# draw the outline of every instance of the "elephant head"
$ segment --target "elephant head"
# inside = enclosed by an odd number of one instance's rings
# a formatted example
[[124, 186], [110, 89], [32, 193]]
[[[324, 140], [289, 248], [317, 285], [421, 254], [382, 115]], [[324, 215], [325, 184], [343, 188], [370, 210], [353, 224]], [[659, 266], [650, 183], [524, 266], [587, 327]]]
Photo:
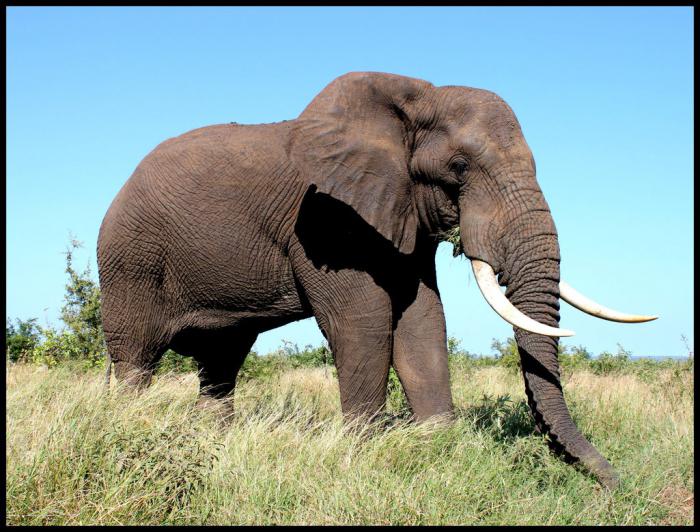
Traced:
[[[502, 99], [490, 91], [456, 86], [437, 87], [427, 82], [400, 76], [375, 73], [350, 73], [335, 80], [320, 93], [299, 116], [295, 139], [289, 149], [293, 159], [305, 172], [319, 191], [347, 204], [402, 254], [415, 253], [418, 235], [437, 237], [452, 227], [459, 227], [463, 253], [471, 260], [479, 286], [490, 305], [514, 327], [529, 404], [539, 430], [549, 435], [551, 445], [571, 459], [582, 462], [608, 488], [616, 485], [619, 478], [612, 467], [575, 426], [563, 397], [557, 354], [558, 337], [574, 334], [559, 328], [559, 297], [592, 315], [618, 321], [646, 321], [655, 317], [619, 314], [591, 302], [560, 281], [560, 255], [556, 228], [546, 201], [536, 179], [535, 162], [514, 113]], [[497, 287], [506, 286], [505, 296]]]

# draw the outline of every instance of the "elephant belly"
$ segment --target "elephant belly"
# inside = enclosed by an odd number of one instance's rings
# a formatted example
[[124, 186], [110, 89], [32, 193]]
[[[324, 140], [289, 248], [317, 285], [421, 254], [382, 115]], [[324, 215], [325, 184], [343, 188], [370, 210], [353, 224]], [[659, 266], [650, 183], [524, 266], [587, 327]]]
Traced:
[[258, 242], [253, 245], [242, 241], [236, 244], [235, 240], [221, 235], [208, 234], [206, 241], [197, 240], [203, 244], [191, 249], [186, 253], [179, 253], [168, 262], [164, 289], [181, 325], [207, 329], [235, 326], [242, 323], [255, 323], [260, 330], [266, 330], [309, 316], [311, 311], [302, 303], [287, 257], [271, 243]]

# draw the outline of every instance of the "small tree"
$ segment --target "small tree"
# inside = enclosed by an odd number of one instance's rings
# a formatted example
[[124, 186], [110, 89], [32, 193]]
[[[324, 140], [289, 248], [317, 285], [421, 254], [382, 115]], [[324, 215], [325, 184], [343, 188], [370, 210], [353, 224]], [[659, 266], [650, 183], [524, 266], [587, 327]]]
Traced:
[[[519, 370], [521, 366], [521, 361], [517, 343], [513, 337], [509, 337], [504, 343], [493, 338], [491, 346], [499, 365], [514, 370]], [[570, 357], [567, 347], [560, 342], [557, 347], [559, 360], [563, 363]], [[586, 355], [590, 356], [583, 347], [574, 348], [574, 352], [579, 354], [575, 356], [582, 356]], [[579, 351], [583, 349], [584, 355]]]
[[632, 353], [624, 348], [621, 344], [617, 343], [618, 349], [616, 354], [605, 351], [600, 354], [597, 358], [591, 360], [589, 364], [590, 368], [596, 374], [608, 374], [619, 373], [630, 367], [630, 362]]
[[25, 321], [16, 318], [16, 328], [11, 322], [9, 318], [6, 321], [6, 355], [11, 362], [28, 361], [34, 348], [38, 345], [40, 338], [40, 330], [36, 324], [37, 318], [32, 318]]
[[42, 326], [41, 331], [43, 338], [42, 342], [35, 346], [31, 354], [30, 361], [37, 364], [43, 364], [50, 368], [66, 362], [85, 360], [83, 359], [84, 352], [83, 347], [79, 342], [78, 337], [70, 331], [66, 330], [58, 331], [51, 327], [43, 328]]
[[100, 290], [98, 284], [92, 280], [89, 264], [81, 274], [73, 268], [73, 255], [76, 249], [82, 248], [82, 243], [71, 237], [66, 253], [66, 272], [69, 278], [66, 288], [65, 303], [61, 310], [61, 318], [69, 330], [75, 337], [79, 352], [79, 358], [86, 360], [91, 365], [99, 365], [104, 359], [105, 345], [101, 314]]
[[568, 349], [560, 344], [560, 351], [559, 356], [560, 364], [563, 369], [570, 370], [587, 368], [592, 358], [591, 353], [582, 345], [572, 347]]
[[461, 340], [451, 336], [447, 338], [447, 346], [448, 356], [459, 356], [465, 354], [469, 355], [467, 352], [461, 349]]
[[164, 354], [158, 365], [156, 373], [161, 374], [170, 372], [177, 373], [184, 373], [198, 370], [198, 364], [194, 358], [184, 356], [170, 349], [168, 349]]
[[520, 368], [520, 358], [517, 345], [513, 337], [509, 337], [504, 344], [504, 342], [499, 341], [493, 338], [491, 346], [498, 361], [498, 364], [509, 369], [516, 371]]

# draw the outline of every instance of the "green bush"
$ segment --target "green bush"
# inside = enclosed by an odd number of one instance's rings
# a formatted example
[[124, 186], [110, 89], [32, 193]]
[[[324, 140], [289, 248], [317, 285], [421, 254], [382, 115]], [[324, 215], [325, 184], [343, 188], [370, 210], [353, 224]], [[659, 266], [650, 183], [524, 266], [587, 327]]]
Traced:
[[559, 359], [560, 365], [563, 371], [571, 371], [579, 369], [583, 369], [588, 367], [592, 358], [591, 353], [584, 347], [579, 345], [574, 347], [568, 348], [560, 343], [559, 346]]
[[631, 353], [627, 351], [618, 343], [618, 352], [615, 354], [605, 351], [600, 354], [597, 358], [590, 360], [589, 367], [595, 374], [599, 375], [618, 374], [630, 369], [630, 363]]
[[410, 407], [402, 385], [393, 367], [389, 369], [387, 393], [387, 410], [394, 415], [401, 418], [408, 418], [412, 415]]
[[253, 380], [267, 379], [282, 372], [286, 365], [282, 357], [277, 353], [273, 353], [266, 356], [261, 356], [255, 351], [251, 351], [247, 356], [240, 370], [237, 378], [237, 382], [243, 382]]
[[42, 328], [43, 341], [35, 346], [31, 353], [31, 362], [38, 364], [42, 364], [50, 368], [54, 367], [60, 363], [80, 361], [87, 362], [86, 366], [91, 366], [90, 361], [83, 358], [84, 351], [81, 341], [75, 334], [70, 331], [57, 331], [51, 328]]
[[514, 338], [508, 338], [505, 343], [494, 339], [492, 341], [491, 347], [494, 352], [498, 365], [515, 372], [520, 370], [520, 356], [518, 350], [517, 344]]
[[162, 374], [170, 372], [177, 373], [195, 372], [198, 371], [198, 365], [194, 358], [181, 355], [170, 349], [165, 352], [158, 365], [156, 374]]
[[73, 268], [73, 255], [76, 250], [82, 247], [82, 243], [72, 238], [66, 251], [66, 267], [65, 271], [70, 279], [66, 285], [65, 303], [61, 310], [61, 318], [74, 338], [74, 346], [79, 352], [78, 356], [86, 361], [88, 365], [100, 366], [104, 365], [106, 348], [102, 326], [100, 291], [98, 284], [92, 280], [89, 264], [81, 274]]
[[277, 351], [280, 356], [288, 358], [292, 368], [301, 367], [322, 367], [333, 363], [333, 357], [332, 353], [326, 345], [322, 345], [314, 349], [310, 344], [305, 346], [304, 351], [300, 350], [296, 344], [286, 340], [282, 340], [284, 346]]
[[9, 360], [13, 362], [21, 361], [26, 362], [31, 356], [33, 350], [40, 342], [41, 331], [36, 324], [37, 318], [32, 318], [25, 321], [16, 318], [16, 328], [11, 322], [9, 318], [6, 321], [6, 355]]
[[462, 412], [465, 417], [473, 419], [476, 428], [485, 431], [496, 440], [500, 442], [509, 443], [520, 437], [532, 435], [535, 430], [534, 421], [526, 401], [522, 400], [514, 401], [508, 393], [495, 397], [485, 394], [478, 404]]

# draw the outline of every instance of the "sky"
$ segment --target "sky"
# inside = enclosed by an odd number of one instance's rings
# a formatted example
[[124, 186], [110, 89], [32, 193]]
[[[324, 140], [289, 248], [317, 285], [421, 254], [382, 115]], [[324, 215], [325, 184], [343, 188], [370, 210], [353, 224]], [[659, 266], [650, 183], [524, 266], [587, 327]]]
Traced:
[[[693, 7], [565, 7], [241, 8], [11, 7], [7, 9], [6, 316], [13, 319], [37, 317], [41, 325], [61, 326], [59, 315], [65, 291], [65, 250], [72, 235], [85, 244], [75, 257], [77, 267], [89, 265], [96, 280], [96, 244], [99, 227], [109, 204], [143, 157], [162, 141], [198, 127], [226, 122], [261, 123], [292, 119], [335, 77], [351, 71], [381, 71], [424, 79], [436, 85], [461, 85], [491, 90], [501, 96], [515, 112], [537, 164], [537, 178], [552, 212], [560, 238], [562, 279], [590, 297], [615, 310], [661, 316], [646, 324], [620, 324], [592, 318], [561, 302], [561, 326], [577, 332], [563, 344], [584, 346], [593, 353], [616, 352], [619, 344], [634, 355], [685, 356], [684, 334], [694, 349], [693, 312]], [[491, 340], [512, 337], [512, 327], [496, 316], [480, 294], [467, 259], [452, 257], [450, 244], [441, 244], [435, 259], [448, 332], [472, 353], [491, 354]], [[312, 318], [261, 334], [254, 347], [260, 354], [275, 350], [287, 339], [301, 347], [324, 340]]]

